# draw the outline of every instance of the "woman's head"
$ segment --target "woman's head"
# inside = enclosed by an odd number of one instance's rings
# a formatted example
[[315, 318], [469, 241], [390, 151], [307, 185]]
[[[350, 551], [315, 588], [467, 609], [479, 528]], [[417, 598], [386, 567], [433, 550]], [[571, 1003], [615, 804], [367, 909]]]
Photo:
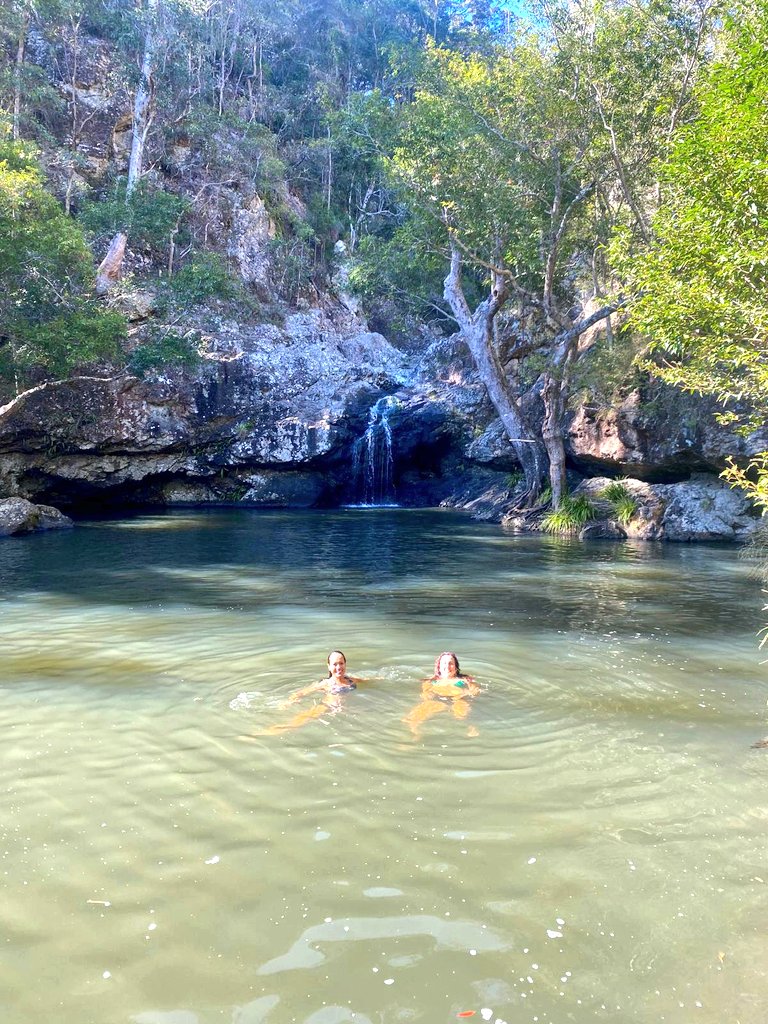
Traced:
[[436, 678], [454, 677], [460, 675], [459, 661], [455, 653], [451, 652], [443, 652], [436, 658], [434, 674]]
[[328, 656], [327, 661], [329, 677], [338, 676], [344, 676], [346, 672], [346, 658], [342, 651], [336, 650], [332, 650]]

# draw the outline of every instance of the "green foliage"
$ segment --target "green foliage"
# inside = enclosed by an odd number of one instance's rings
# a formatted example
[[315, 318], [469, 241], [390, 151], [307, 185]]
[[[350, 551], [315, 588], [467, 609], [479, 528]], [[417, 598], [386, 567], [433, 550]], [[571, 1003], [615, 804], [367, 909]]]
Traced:
[[45, 321], [25, 324], [19, 328], [17, 337], [16, 368], [23, 373], [42, 367], [52, 376], [60, 377], [85, 364], [106, 361], [113, 364], [122, 360], [121, 344], [127, 334], [123, 315], [106, 309], [96, 301], [81, 300]]
[[572, 377], [572, 403], [593, 403], [608, 409], [629, 392], [643, 386], [648, 380], [647, 372], [638, 365], [637, 358], [641, 345], [636, 334], [630, 330], [622, 328], [610, 334], [602, 332], [594, 343], [573, 368]]
[[508, 474], [506, 479], [508, 490], [513, 491], [524, 482], [524, 474], [520, 471], [515, 471]]
[[168, 248], [171, 233], [189, 210], [189, 202], [186, 198], [165, 191], [153, 185], [145, 179], [140, 180], [128, 199], [125, 178], [118, 178], [106, 196], [102, 197], [91, 196], [82, 203], [79, 218], [83, 226], [98, 238], [105, 240], [121, 230], [126, 232], [133, 247], [143, 249], [153, 255], [159, 255]]
[[[724, 405], [749, 402], [756, 414], [746, 425], [757, 425], [768, 409], [768, 364], [764, 358], [768, 332], [768, 150], [768, 11], [755, 7], [740, 25], [731, 25], [725, 36], [728, 42], [698, 90], [698, 116], [677, 137], [673, 151], [662, 169], [662, 205], [654, 221], [655, 239], [649, 250], [635, 251], [624, 236], [614, 246], [636, 298], [631, 310], [631, 324], [648, 343], [651, 356], [644, 365], [662, 379], [685, 390], [715, 395]], [[747, 485], [734, 468], [728, 479]], [[758, 461], [753, 468], [760, 477], [766, 466]]]
[[182, 334], [167, 330], [154, 332], [134, 350], [127, 368], [138, 377], [143, 377], [149, 373], [160, 371], [168, 367], [193, 368], [200, 363], [199, 343], [200, 339], [198, 334]]
[[[401, 131], [391, 168], [423, 213], [444, 236], [447, 225], [472, 261], [500, 262], [515, 268], [521, 285], [537, 290], [541, 284], [541, 245], [552, 201], [547, 151], [561, 146], [563, 158], [579, 144], [577, 119], [572, 114], [568, 100], [559, 95], [556, 73], [534, 41], [521, 40], [512, 51], [500, 52], [487, 59], [477, 54], [462, 55], [435, 48], [428, 49], [421, 69], [415, 102], [403, 110]], [[569, 122], [572, 137], [562, 130]], [[577, 187], [577, 179], [571, 179], [570, 188]], [[564, 246], [563, 261], [570, 255]]]
[[412, 311], [425, 320], [451, 326], [453, 321], [442, 295], [445, 272], [445, 259], [439, 248], [431, 246], [428, 231], [422, 230], [418, 217], [411, 217], [395, 229], [389, 238], [369, 234], [361, 240], [349, 273], [350, 281], [354, 290], [363, 298], [368, 307], [384, 298], [391, 298], [404, 310]]
[[711, 70], [699, 92], [699, 116], [680, 135], [663, 172], [663, 202], [654, 224], [656, 238], [649, 250], [628, 255], [624, 239], [616, 247], [624, 255], [630, 281], [637, 297], [631, 311], [632, 323], [661, 358], [651, 365], [659, 377], [688, 390], [716, 394], [724, 403], [741, 397], [762, 401], [768, 390], [768, 370], [764, 358], [764, 340], [768, 334], [768, 236], [764, 230], [768, 214], [768, 120], [764, 114], [768, 100], [768, 13], [761, 14], [742, 31], [734, 31], [731, 49]]
[[731, 486], [741, 488], [756, 507], [762, 510], [764, 516], [768, 511], [768, 452], [762, 452], [750, 460], [749, 466], [738, 465], [733, 458], [728, 458], [728, 465], [721, 475]]
[[637, 512], [638, 505], [636, 500], [621, 481], [613, 481], [600, 493], [599, 497], [609, 502], [615, 517], [622, 525], [628, 524]]
[[226, 263], [218, 254], [211, 252], [197, 252], [184, 265], [181, 270], [170, 279], [169, 287], [174, 300], [185, 305], [201, 304], [212, 297], [228, 302], [238, 297], [241, 291]]
[[595, 518], [595, 508], [585, 495], [572, 496], [564, 494], [558, 507], [547, 512], [541, 521], [541, 528], [544, 532], [556, 534], [564, 534], [577, 532], [588, 522]]
[[93, 278], [91, 255], [79, 226], [64, 215], [55, 199], [45, 189], [35, 152], [27, 143], [16, 143], [0, 137], [0, 282], [0, 343], [3, 349], [5, 370], [22, 383], [32, 371], [60, 376], [85, 363], [118, 357], [119, 343], [126, 331], [123, 318], [100, 305], [90, 295]]
[[[209, 106], [198, 104], [183, 121], [183, 134], [191, 141], [194, 151], [211, 177], [224, 178], [231, 175], [240, 180], [244, 172], [269, 206], [274, 206], [282, 199], [287, 167], [279, 155], [279, 142], [277, 136], [261, 121], [246, 121], [231, 110], [221, 114]], [[169, 134], [172, 141], [175, 129]]]

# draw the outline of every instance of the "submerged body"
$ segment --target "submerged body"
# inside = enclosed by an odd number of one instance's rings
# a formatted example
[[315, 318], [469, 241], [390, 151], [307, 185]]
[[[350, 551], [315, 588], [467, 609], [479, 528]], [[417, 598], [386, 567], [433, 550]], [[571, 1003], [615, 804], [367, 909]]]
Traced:
[[[436, 658], [434, 675], [422, 682], [421, 701], [408, 714], [404, 720], [409, 727], [414, 738], [420, 737], [422, 724], [427, 720], [442, 712], [450, 710], [454, 718], [461, 720], [467, 719], [471, 708], [470, 700], [480, 693], [481, 689], [472, 676], [460, 673], [458, 657], [452, 652], [444, 652]], [[469, 735], [477, 735], [477, 730], [470, 726]]]

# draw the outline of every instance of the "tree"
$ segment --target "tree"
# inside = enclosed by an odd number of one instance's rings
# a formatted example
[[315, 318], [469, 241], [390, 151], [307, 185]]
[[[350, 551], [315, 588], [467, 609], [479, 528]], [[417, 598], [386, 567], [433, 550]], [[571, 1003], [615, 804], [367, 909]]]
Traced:
[[[609, 266], [599, 256], [615, 225], [623, 224], [642, 238], [647, 232], [648, 158], [664, 150], [669, 121], [683, 112], [700, 55], [709, 9], [615, 4], [551, 7], [546, 30], [520, 32], [506, 47], [465, 55], [434, 46], [428, 49], [419, 74], [414, 103], [403, 105], [401, 138], [391, 164], [411, 202], [442, 236], [449, 267], [443, 292], [525, 471], [528, 501], [538, 497], [547, 462], [555, 507], [566, 488], [563, 425], [573, 366], [588, 345], [588, 330], [611, 316], [622, 302], [605, 298], [617, 289]], [[470, 307], [465, 289], [468, 276], [484, 284], [486, 296]], [[632, 123], [642, 124], [642, 143], [638, 145]], [[539, 366], [531, 387], [531, 363]], [[631, 46], [620, 44], [629, 35]]]
[[[662, 168], [662, 203], [652, 225], [654, 239], [648, 247], [633, 250], [625, 239], [621, 250], [636, 299], [630, 309], [631, 323], [648, 344], [652, 357], [647, 363], [657, 376], [685, 390], [715, 395], [726, 407], [726, 418], [749, 427], [752, 419], [745, 406], [762, 418], [768, 408], [768, 302], [766, 288], [768, 277], [768, 117], [768, 13], [758, 6], [741, 13], [745, 21], [728, 25], [721, 54], [697, 90], [698, 116], [678, 133], [670, 156]], [[768, 452], [753, 462], [752, 480], [733, 466], [730, 479], [748, 487], [764, 508], [768, 508]]]
[[[145, 29], [140, 75], [134, 98], [132, 125], [132, 142], [127, 180], [126, 201], [129, 201], [143, 173], [145, 148], [153, 114], [152, 102], [154, 91], [153, 79], [158, 46], [158, 17], [162, 10], [162, 0], [146, 0]], [[127, 243], [126, 230], [120, 230], [114, 236], [98, 269], [96, 277], [96, 289], [99, 294], [105, 294], [119, 277]]]
[[[580, 118], [561, 64], [533, 37], [521, 39], [512, 51], [497, 50], [491, 57], [465, 56], [434, 48], [429, 51], [416, 100], [405, 112], [402, 137], [393, 164], [411, 195], [442, 225], [450, 260], [444, 293], [523, 467], [530, 501], [539, 496], [548, 454], [555, 503], [563, 491], [565, 466], [559, 420], [562, 413], [564, 373], [586, 328], [611, 313], [612, 304], [590, 313], [572, 312], [577, 289], [567, 284], [567, 275], [579, 253], [579, 243], [596, 184], [589, 127]], [[550, 357], [549, 369], [537, 388], [546, 408], [543, 431], [538, 429], [525, 402], [525, 360], [546, 349]], [[466, 298], [463, 280], [464, 267], [484, 276], [487, 296], [471, 310]]]
[[117, 358], [119, 342], [126, 332], [123, 317], [104, 308], [91, 297], [93, 275], [90, 251], [77, 224], [64, 215], [56, 200], [44, 188], [43, 178], [31, 145], [6, 138], [0, 140], [0, 282], [0, 369], [5, 377], [11, 377], [16, 391], [31, 377], [66, 375], [74, 368], [94, 360]]

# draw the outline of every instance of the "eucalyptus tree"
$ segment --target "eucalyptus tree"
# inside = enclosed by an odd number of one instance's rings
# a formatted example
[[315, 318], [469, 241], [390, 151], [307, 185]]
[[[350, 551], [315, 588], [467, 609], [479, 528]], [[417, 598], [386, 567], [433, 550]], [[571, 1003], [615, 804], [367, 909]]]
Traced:
[[[616, 4], [595, 9], [565, 7], [549, 10], [548, 31], [521, 31], [509, 45], [484, 54], [463, 54], [436, 47], [427, 49], [413, 103], [403, 106], [401, 134], [391, 165], [410, 200], [442, 243], [449, 266], [443, 292], [525, 472], [528, 501], [538, 498], [548, 464], [553, 504], [558, 505], [566, 487], [563, 423], [573, 365], [590, 343], [590, 329], [611, 317], [624, 300], [607, 297], [617, 290], [606, 265], [596, 274], [596, 256], [616, 223], [624, 223], [642, 236], [647, 230], [645, 208], [649, 201], [648, 158], [660, 152], [673, 109], [682, 112], [702, 50], [702, 34], [696, 27], [708, 13], [667, 7]], [[466, 297], [465, 282], [480, 275], [486, 295], [472, 306]], [[629, 27], [631, 44], [617, 46]]]
[[[138, 12], [144, 24], [143, 43], [139, 78], [134, 96], [132, 116], [132, 140], [126, 188], [126, 203], [131, 197], [142, 176], [144, 167], [144, 153], [153, 115], [153, 99], [154, 93], [153, 80], [157, 58], [160, 29], [159, 19], [163, 11], [163, 0], [146, 0], [146, 5]], [[127, 238], [126, 229], [121, 229], [113, 237], [96, 274], [96, 291], [103, 295], [118, 279], [125, 253]]]

